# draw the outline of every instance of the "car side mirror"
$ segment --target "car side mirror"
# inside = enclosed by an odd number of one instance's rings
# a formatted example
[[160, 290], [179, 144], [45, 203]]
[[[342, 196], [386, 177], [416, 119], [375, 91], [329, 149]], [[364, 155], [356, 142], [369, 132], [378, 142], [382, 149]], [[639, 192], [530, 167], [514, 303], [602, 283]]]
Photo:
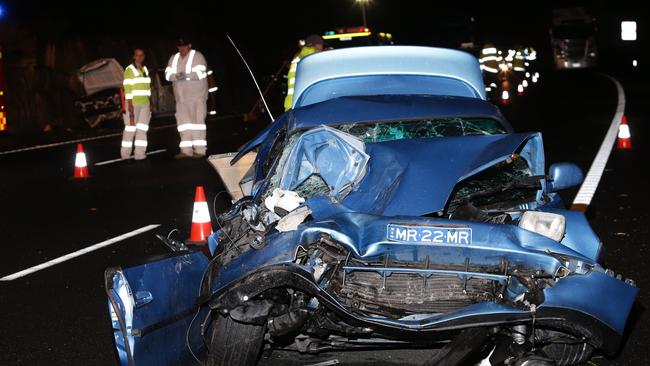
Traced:
[[582, 170], [576, 164], [565, 162], [555, 163], [550, 166], [549, 173], [549, 177], [547, 181], [547, 192], [555, 192], [576, 186], [582, 183], [584, 176]]

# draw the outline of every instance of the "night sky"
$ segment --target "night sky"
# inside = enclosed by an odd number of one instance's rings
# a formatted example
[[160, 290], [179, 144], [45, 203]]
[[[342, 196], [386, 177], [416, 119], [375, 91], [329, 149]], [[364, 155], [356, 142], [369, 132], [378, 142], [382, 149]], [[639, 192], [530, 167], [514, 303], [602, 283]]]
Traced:
[[[175, 52], [174, 39], [181, 35], [188, 35], [196, 49], [205, 53], [223, 91], [219, 99], [222, 110], [247, 108], [258, 96], [241, 62], [227, 41], [224, 34], [230, 34], [248, 60], [262, 85], [266, 85], [285, 60], [290, 60], [297, 50], [298, 40], [312, 33], [321, 33], [342, 26], [362, 26], [361, 8], [354, 0], [284, 1], [167, 1], [90, 1], [84, 2], [17, 0], [0, 0], [5, 10], [0, 22], [0, 43], [3, 39], [1, 30], [9, 28], [20, 33], [36, 33], [42, 46], [48, 42], [61, 44], [68, 40], [78, 38], [87, 45], [116, 43], [118, 47], [98, 47], [87, 54], [87, 62], [94, 58], [111, 57], [124, 64], [130, 63], [130, 47], [158, 47], [158, 65], [166, 62], [168, 55]], [[489, 41], [502, 49], [516, 45], [533, 46], [539, 50], [541, 65], [552, 66], [549, 33], [552, 9], [558, 7], [584, 6], [597, 20], [599, 50], [603, 59], [617, 56], [620, 43], [620, 21], [633, 19], [638, 21], [639, 47], [643, 48], [648, 17], [637, 2], [629, 0], [537, 1], [464, 1], [370, 0], [367, 9], [368, 26], [375, 32], [391, 32], [396, 44], [459, 47], [460, 43], [473, 39], [478, 47]], [[75, 61], [65, 65], [75, 69], [84, 63]], [[156, 64], [151, 52], [147, 61]]]
[[[102, 33], [107, 34], [120, 33], [146, 35], [166, 34], [173, 35], [184, 33], [191, 35], [199, 34], [215, 42], [224, 42], [224, 33], [229, 32], [252, 57], [275, 59], [294, 51], [297, 39], [311, 33], [321, 33], [336, 26], [362, 25], [360, 7], [352, 0], [295, 1], [181, 1], [171, 2], [149, 1], [94, 1], [82, 2], [15, 0], [0, 0], [5, 6], [5, 16], [1, 21], [7, 24], [41, 28], [58, 35]], [[639, 5], [632, 1], [499, 1], [464, 1], [370, 0], [368, 7], [368, 26], [375, 30], [391, 32], [399, 44], [411, 44], [457, 46], [456, 42], [472, 30], [479, 42], [485, 39], [503, 43], [515, 43], [524, 41], [539, 47], [548, 43], [548, 26], [551, 8], [558, 6], [586, 5], [602, 24], [601, 28], [609, 28], [609, 23], [615, 24], [623, 17], [640, 17]]]

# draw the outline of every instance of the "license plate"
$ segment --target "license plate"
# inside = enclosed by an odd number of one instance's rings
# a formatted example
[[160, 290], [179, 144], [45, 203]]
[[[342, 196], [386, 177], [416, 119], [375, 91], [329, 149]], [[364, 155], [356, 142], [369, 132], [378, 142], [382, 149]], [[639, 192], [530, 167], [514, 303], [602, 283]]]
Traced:
[[389, 224], [387, 228], [387, 238], [389, 241], [404, 242], [445, 244], [468, 245], [472, 243], [472, 228], [447, 227], [427, 226], [413, 226], [394, 224]]

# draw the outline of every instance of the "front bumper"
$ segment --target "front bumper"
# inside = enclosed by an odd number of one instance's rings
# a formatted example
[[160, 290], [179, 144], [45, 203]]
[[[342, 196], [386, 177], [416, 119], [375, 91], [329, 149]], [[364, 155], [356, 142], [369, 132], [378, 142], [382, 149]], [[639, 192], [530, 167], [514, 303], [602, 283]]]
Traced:
[[319, 302], [338, 314], [342, 319], [352, 325], [372, 328], [375, 332], [395, 336], [417, 333], [425, 333], [433, 339], [444, 339], [447, 335], [465, 328], [494, 326], [513, 323], [523, 323], [535, 321], [536, 326], [559, 329], [586, 338], [591, 344], [609, 354], [616, 352], [619, 346], [627, 318], [637, 294], [636, 288], [622, 281], [602, 273], [594, 272], [584, 275], [573, 275], [562, 278], [556, 286], [544, 290], [546, 300], [533, 312], [494, 302], [484, 302], [475, 304], [455, 312], [428, 317], [424, 316], [413, 320], [401, 320], [362, 316], [353, 312], [341, 303], [331, 294], [316, 284], [310, 272], [303, 267], [292, 264], [279, 264], [257, 269], [220, 290], [209, 301], [210, 307], [219, 311], [226, 311], [239, 306], [270, 288], [277, 287], [286, 287], [298, 289], [318, 299]]

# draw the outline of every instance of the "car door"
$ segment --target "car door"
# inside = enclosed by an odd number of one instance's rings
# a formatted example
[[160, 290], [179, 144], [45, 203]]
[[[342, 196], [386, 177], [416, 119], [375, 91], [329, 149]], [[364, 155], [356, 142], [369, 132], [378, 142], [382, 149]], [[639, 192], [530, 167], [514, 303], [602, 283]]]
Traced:
[[197, 355], [204, 349], [201, 337], [200, 325], [207, 314], [206, 308], [200, 311], [195, 303], [204, 271], [209, 263], [207, 257], [199, 251], [192, 252], [177, 252], [143, 264], [128, 268], [115, 267], [105, 270], [105, 280], [110, 314], [117, 354], [121, 365], [167, 365], [186, 364], [192, 357], [188, 344]]

